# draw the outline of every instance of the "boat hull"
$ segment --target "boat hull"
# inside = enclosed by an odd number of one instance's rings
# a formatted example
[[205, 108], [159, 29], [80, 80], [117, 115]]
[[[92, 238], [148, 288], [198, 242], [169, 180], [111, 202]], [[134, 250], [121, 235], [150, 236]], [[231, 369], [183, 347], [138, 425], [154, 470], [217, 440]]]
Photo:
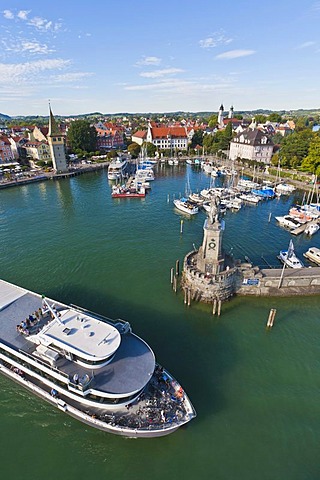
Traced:
[[182, 426], [182, 424], [166, 428], [153, 430], [149, 429], [140, 430], [136, 429], [121, 428], [121, 427], [110, 425], [81, 411], [63, 400], [54, 398], [47, 392], [38, 386], [14, 373], [3, 365], [0, 363], [0, 372], [10, 379], [47, 402], [62, 412], [67, 414], [87, 425], [105, 432], [131, 438], [149, 438], [165, 436], [174, 432]]

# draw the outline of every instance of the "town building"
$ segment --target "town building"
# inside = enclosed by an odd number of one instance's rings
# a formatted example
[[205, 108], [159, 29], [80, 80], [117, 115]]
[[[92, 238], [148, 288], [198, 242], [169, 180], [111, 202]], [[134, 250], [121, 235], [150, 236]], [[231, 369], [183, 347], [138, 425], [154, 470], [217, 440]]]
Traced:
[[230, 142], [229, 159], [233, 160], [240, 159], [254, 160], [266, 164], [270, 164], [273, 152], [274, 145], [271, 139], [262, 131], [256, 128], [253, 122], [248, 128], [238, 133]]
[[149, 143], [153, 143], [157, 148], [162, 150], [166, 149], [170, 149], [172, 152], [178, 150], [187, 150], [188, 146], [189, 139], [188, 134], [189, 133], [186, 127], [178, 126], [155, 126], [149, 122], [146, 137], [146, 141]]
[[14, 159], [14, 155], [11, 148], [11, 145], [7, 136], [3, 135], [1, 136], [0, 137], [0, 163], [9, 163], [13, 161]]

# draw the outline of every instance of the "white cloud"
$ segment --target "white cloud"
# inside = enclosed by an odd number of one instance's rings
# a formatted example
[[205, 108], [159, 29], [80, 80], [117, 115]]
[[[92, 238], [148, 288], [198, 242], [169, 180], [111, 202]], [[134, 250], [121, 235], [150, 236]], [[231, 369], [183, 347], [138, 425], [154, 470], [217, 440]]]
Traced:
[[147, 56], [149, 57], [144, 57], [135, 64], [138, 65], [153, 65], [155, 66], [160, 65], [161, 61], [161, 59], [157, 57], [153, 56]]
[[302, 49], [310, 47], [314, 45], [315, 45], [316, 42], [312, 41], [307, 41], [297, 46], [296, 49]]
[[21, 46], [21, 51], [24, 52], [26, 51], [31, 53], [42, 54], [46, 54], [54, 52], [54, 50], [53, 49], [49, 49], [47, 45], [45, 44], [41, 44], [35, 41], [22, 41]]
[[17, 17], [21, 19], [22, 20], [27, 20], [27, 17], [30, 12], [30, 9], [29, 11], [25, 10], [20, 10], [17, 15]]
[[55, 69], [60, 70], [70, 64], [70, 60], [56, 59], [48, 59], [44, 60], [40, 60], [32, 62], [21, 63], [17, 64], [8, 64], [0, 63], [0, 83], [14, 82], [17, 83], [23, 83], [31, 78], [36, 81], [38, 80], [34, 77], [41, 72]]
[[71, 82], [78, 81], [91, 76], [94, 75], [92, 72], [73, 72], [62, 74], [61, 74], [54, 77], [54, 80], [58, 82]]
[[200, 94], [227, 89], [229, 89], [233, 82], [230, 78], [226, 79], [216, 78], [214, 79], [206, 79], [206, 81], [192, 80], [170, 79], [165, 79], [153, 83], [140, 85], [128, 85], [124, 87], [125, 90], [132, 91], [155, 91], [158, 93], [163, 93], [167, 95], [171, 94], [192, 95], [196, 96]]
[[167, 69], [157, 70], [150, 72], [144, 72], [140, 73], [140, 76], [147, 78], [158, 78], [163, 77], [167, 75], [170, 75], [178, 73], [182, 73], [184, 70], [177, 68], [169, 68]]
[[61, 27], [61, 23], [55, 23], [44, 18], [38, 17], [33, 17], [33, 18], [29, 20], [28, 25], [30, 25], [36, 28], [37, 30], [42, 31], [58, 31]]
[[219, 32], [215, 32], [210, 36], [205, 39], [199, 41], [199, 43], [201, 48], [212, 48], [216, 47], [220, 45], [226, 45], [232, 42], [232, 38], [228, 38], [224, 33], [223, 31], [217, 31]]
[[14, 14], [9, 10], [5, 10], [4, 9], [3, 14], [6, 19], [12, 19], [14, 18]]
[[255, 51], [253, 50], [243, 50], [239, 49], [237, 50], [233, 50], [225, 52], [216, 56], [215, 58], [218, 59], [231, 59], [243, 57], [251, 55], [255, 53]]

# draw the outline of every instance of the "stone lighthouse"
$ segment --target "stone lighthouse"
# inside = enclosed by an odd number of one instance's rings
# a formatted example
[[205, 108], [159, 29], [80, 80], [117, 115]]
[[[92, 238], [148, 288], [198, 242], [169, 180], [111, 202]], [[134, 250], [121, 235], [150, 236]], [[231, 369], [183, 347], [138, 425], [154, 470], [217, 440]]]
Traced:
[[224, 222], [220, 222], [220, 198], [216, 197], [211, 203], [211, 207], [209, 216], [205, 221], [203, 229], [204, 230], [203, 241], [201, 246], [198, 251], [197, 266], [203, 273], [216, 275], [224, 270], [224, 257], [222, 253], [222, 234], [224, 227]]
[[209, 217], [205, 220], [203, 228], [203, 240], [202, 244], [198, 250], [194, 249], [185, 256], [181, 284], [184, 291], [188, 298], [208, 303], [226, 300], [235, 293], [237, 284], [238, 270], [230, 256], [224, 255], [222, 247], [222, 237], [224, 229], [224, 221], [220, 219], [220, 197], [215, 197], [211, 202], [211, 208], [209, 213]]

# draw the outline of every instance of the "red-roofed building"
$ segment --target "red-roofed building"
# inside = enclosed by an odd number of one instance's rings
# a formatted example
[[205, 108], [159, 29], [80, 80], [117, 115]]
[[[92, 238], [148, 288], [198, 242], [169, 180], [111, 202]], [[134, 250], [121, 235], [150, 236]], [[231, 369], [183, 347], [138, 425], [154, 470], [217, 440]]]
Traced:
[[133, 134], [131, 138], [132, 142], [134, 142], [141, 146], [144, 142], [146, 142], [147, 135], [147, 131], [145, 130], [139, 130]]
[[101, 125], [101, 121], [100, 124], [95, 126], [97, 133], [97, 148], [100, 150], [106, 150], [124, 148], [124, 137], [122, 128], [118, 128], [111, 124], [113, 128], [107, 128], [106, 125]]
[[5, 135], [1, 135], [3, 136], [0, 136], [0, 163], [9, 163], [13, 161], [14, 159], [14, 155], [12, 151], [10, 143], [8, 139]]
[[186, 127], [179, 126], [161, 127], [154, 127], [149, 123], [146, 139], [147, 142], [152, 143], [159, 149], [187, 150], [189, 140]]

